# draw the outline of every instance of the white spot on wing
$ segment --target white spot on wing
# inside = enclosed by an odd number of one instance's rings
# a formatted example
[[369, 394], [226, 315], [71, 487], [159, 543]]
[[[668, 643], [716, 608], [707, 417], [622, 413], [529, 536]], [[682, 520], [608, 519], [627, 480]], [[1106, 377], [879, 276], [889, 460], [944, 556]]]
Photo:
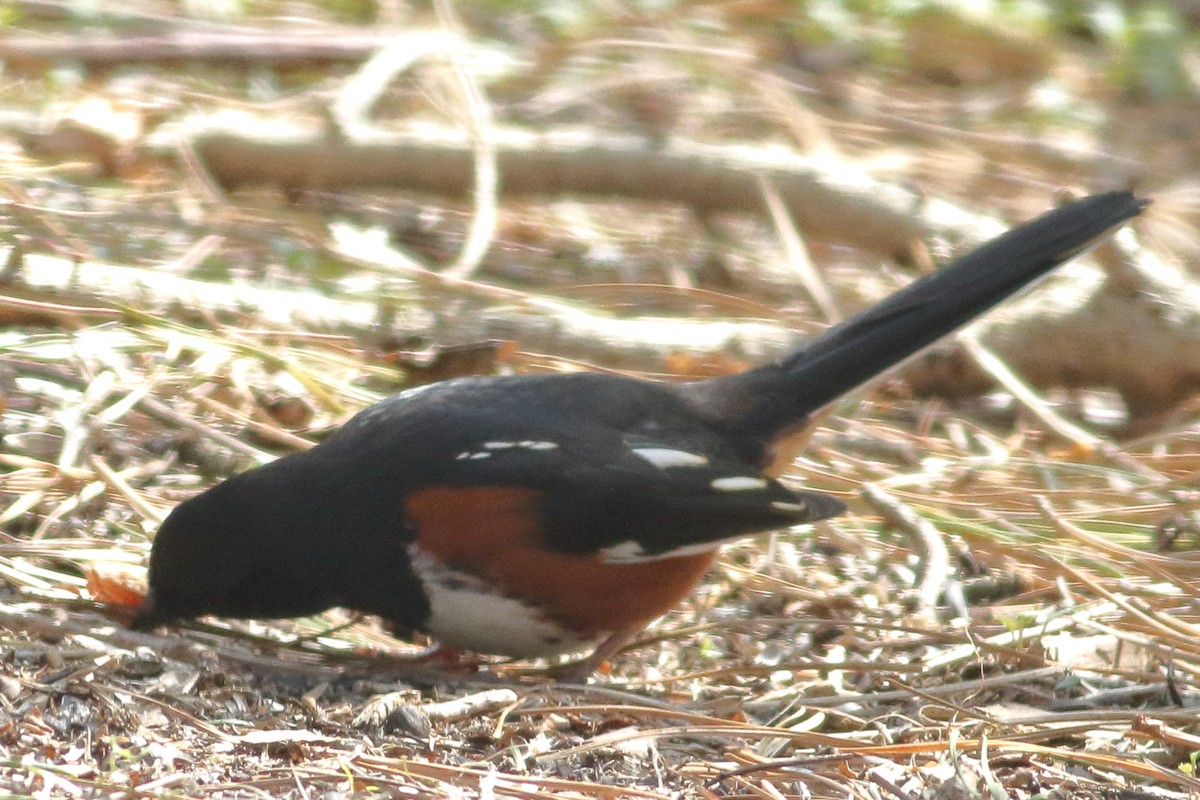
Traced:
[[707, 465], [709, 461], [706, 456], [669, 448], [637, 447], [632, 448], [632, 452], [660, 469], [667, 469], [677, 467], [691, 467]]
[[430, 614], [424, 626], [434, 638], [448, 645], [480, 653], [504, 655], [519, 658], [550, 656], [582, 650], [592, 643], [548, 619], [535, 608], [521, 601], [499, 593], [475, 576], [451, 569], [413, 543], [408, 549], [411, 564], [424, 588], [430, 604]]
[[803, 513], [808, 511], [808, 505], [803, 502], [793, 502], [775, 501], [770, 504], [774, 508], [781, 511], [790, 512]]
[[455, 460], [480, 460], [490, 458], [494, 453], [514, 449], [524, 449], [538, 451], [546, 451], [556, 449], [560, 446], [553, 442], [530, 440], [524, 440], [515, 442], [501, 441], [490, 441], [482, 443], [482, 450], [473, 451], [469, 450], [461, 452], [455, 456]]
[[540, 450], [548, 450], [557, 449], [559, 445], [553, 442], [530, 440], [523, 440], [514, 442], [506, 441], [493, 441], [482, 443], [484, 448], [490, 450], [500, 450], [517, 448], [521, 449]]
[[394, 413], [397, 403], [407, 401], [440, 385], [439, 383], [430, 383], [411, 387], [390, 396], [362, 410], [355, 415], [352, 421], [355, 425], [360, 426], [379, 417], [386, 417]]
[[765, 489], [768, 485], [767, 481], [762, 478], [746, 476], [734, 476], [732, 477], [719, 478], [711, 481], [710, 486], [718, 491], [726, 492], [741, 491], [749, 491]]
[[649, 554], [645, 553], [640, 543], [634, 540], [628, 540], [597, 551], [599, 557], [604, 563], [622, 564], [661, 560], [707, 553], [717, 550], [721, 543], [715, 541], [695, 543], [678, 547], [661, 553]]
[[407, 400], [437, 385], [436, 383], [428, 383], [408, 388], [394, 395], [394, 398], [398, 400]]

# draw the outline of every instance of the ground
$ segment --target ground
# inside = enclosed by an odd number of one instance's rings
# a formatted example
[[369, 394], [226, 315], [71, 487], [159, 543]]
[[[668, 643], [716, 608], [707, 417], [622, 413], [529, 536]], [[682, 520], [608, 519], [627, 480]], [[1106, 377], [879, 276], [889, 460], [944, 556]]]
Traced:
[[[1158, 334], [1094, 326], [1086, 303], [1050, 334], [1028, 334], [1062, 295], [1107, 280], [1109, 310], [1150, 296], [1154, 318], [1189, 318], [1194, 229], [1195, 32], [1185, 4], [990, 4], [975, 14], [924, 3], [584, 4], [338, 5], [140, 3], [96, 16], [69, 4], [8, 2], [0, 46], [7, 96], [0, 126], [4, 185], [0, 352], [0, 786], [12, 797], [493, 797], [1144, 798], [1200, 796], [1197, 493], [1200, 441], [1193, 417], [1189, 324]], [[981, 370], [977, 351], [952, 346], [838, 404], [784, 477], [846, 499], [851, 512], [833, 521], [730, 546], [700, 588], [583, 686], [552, 681], [544, 663], [488, 662], [475, 671], [410, 664], [420, 648], [344, 612], [274, 623], [212, 619], [143, 635], [124, 629], [157, 524], [175, 503], [232, 473], [315, 442], [363, 405], [404, 387], [461, 374], [607, 369], [675, 381], [731, 371], [770, 355], [1001, 227], [1044, 210], [1058, 195], [1129, 185], [1156, 201], [1131, 238], [1066, 271], [1030, 312], [988, 322], [978, 336], [1010, 371]], [[1177, 294], [1127, 290], [1131, 273], [1179, 270]], [[1150, 360], [1166, 389], [1139, 392], [1126, 377]]]

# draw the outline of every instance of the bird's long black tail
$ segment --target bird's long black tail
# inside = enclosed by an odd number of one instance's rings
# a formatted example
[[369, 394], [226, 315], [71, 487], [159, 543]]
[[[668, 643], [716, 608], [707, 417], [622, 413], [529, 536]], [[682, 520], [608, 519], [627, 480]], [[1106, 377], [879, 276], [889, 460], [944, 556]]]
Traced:
[[720, 418], [759, 440], [768, 438], [924, 349], [1026, 287], [1057, 266], [1080, 254], [1121, 224], [1138, 215], [1147, 203], [1127, 191], [1118, 191], [1095, 195], [1061, 206], [1011, 230], [908, 285], [876, 305], [832, 327], [774, 363], [741, 374], [690, 385], [688, 391], [703, 399], [701, 405], [715, 410]]

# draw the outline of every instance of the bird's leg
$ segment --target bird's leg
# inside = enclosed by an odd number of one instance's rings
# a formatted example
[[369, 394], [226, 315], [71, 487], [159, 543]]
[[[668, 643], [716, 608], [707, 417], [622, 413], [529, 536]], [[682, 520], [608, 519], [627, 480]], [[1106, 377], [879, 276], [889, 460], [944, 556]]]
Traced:
[[634, 640], [641, 631], [642, 627], [633, 627], [614, 632], [606, 639], [588, 656], [578, 661], [572, 662], [553, 668], [549, 672], [552, 677], [561, 682], [574, 683], [585, 683], [588, 677], [596, 671], [607, 661], [629, 643]]
[[456, 670], [477, 669], [486, 662], [479, 654], [461, 649], [435, 641], [431, 646], [411, 659], [411, 663], [428, 665], [449, 670]]
[[485, 663], [479, 654], [449, 645], [430, 637], [423, 632], [414, 630], [410, 625], [385, 619], [384, 624], [391, 635], [398, 639], [419, 644], [423, 639], [426, 646], [423, 651], [410, 655], [405, 655], [401, 660], [406, 664], [425, 665], [444, 670], [460, 670], [477, 669]]

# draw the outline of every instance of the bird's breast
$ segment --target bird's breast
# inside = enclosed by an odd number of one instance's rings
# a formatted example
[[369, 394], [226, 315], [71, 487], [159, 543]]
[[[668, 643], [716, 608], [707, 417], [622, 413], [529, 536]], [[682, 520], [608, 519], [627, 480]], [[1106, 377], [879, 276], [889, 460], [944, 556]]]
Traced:
[[406, 510], [418, 533], [409, 550], [410, 560], [430, 602], [430, 613], [424, 629], [444, 643], [477, 651], [527, 658], [576, 651], [612, 632], [643, 626], [682, 600], [706, 572], [715, 555], [715, 549], [669, 557], [623, 563], [606, 560], [602, 553], [557, 552], [544, 545], [555, 532], [541, 530], [538, 490], [505, 487], [433, 487], [410, 494]]

